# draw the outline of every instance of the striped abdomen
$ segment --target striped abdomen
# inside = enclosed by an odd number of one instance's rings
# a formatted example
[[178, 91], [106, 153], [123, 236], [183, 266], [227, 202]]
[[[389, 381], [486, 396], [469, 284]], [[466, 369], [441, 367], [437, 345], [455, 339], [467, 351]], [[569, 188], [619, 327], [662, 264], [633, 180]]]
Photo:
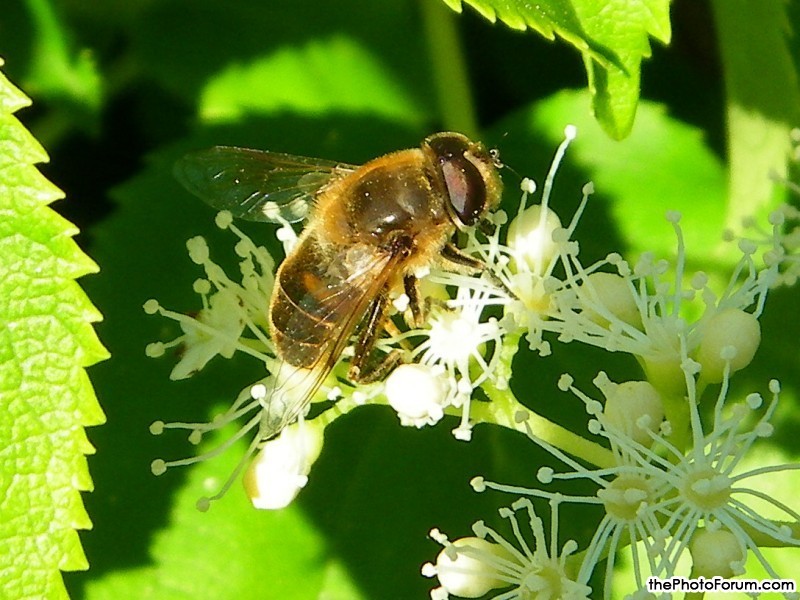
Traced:
[[326, 246], [319, 241], [315, 231], [311, 230], [301, 238], [298, 246], [279, 267], [272, 296], [270, 317], [271, 333], [280, 357], [292, 366], [304, 368], [319, 366], [321, 360], [328, 368], [337, 359], [367, 308], [385, 284], [382, 267], [387, 261], [379, 251], [363, 244], [346, 247]]

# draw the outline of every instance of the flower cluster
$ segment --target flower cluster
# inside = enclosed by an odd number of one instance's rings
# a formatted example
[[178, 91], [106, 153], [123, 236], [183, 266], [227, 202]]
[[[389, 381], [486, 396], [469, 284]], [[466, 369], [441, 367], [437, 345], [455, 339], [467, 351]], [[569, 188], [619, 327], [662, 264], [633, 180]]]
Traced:
[[[605, 561], [603, 598], [611, 597], [616, 554], [627, 548], [634, 567], [633, 597], [644, 593], [647, 574], [666, 578], [675, 575], [684, 555], [691, 557], [691, 576], [730, 577], [743, 574], [746, 558], [751, 553], [771, 578], [779, 577], [760, 550], [761, 546], [800, 546], [800, 512], [760, 490], [762, 476], [791, 475], [800, 465], [782, 464], [744, 469], [740, 467], [756, 441], [773, 435], [771, 420], [779, 399], [778, 381], [770, 381], [771, 400], [758, 418], [754, 413], [763, 406], [760, 394], [750, 394], [741, 401], [729, 398], [731, 375], [750, 364], [762, 338], [759, 321], [770, 288], [793, 281], [797, 228], [784, 232], [785, 221], [796, 217], [796, 210], [784, 206], [770, 216], [770, 230], [756, 229], [757, 237], [737, 240], [741, 257], [719, 294], [705, 273], [688, 273], [679, 213], [667, 214], [678, 241], [674, 263], [645, 254], [632, 266], [615, 252], [587, 267], [580, 261], [578, 243], [572, 239], [575, 220], [564, 230], [544, 202], [519, 215], [509, 230], [507, 246], [491, 243], [483, 256], [493, 253], [509, 258], [491, 262], [496, 274], [519, 302], [508, 307], [533, 348], [548, 353], [547, 335], [556, 335], [559, 342], [581, 342], [610, 351], [631, 353], [641, 365], [647, 380], [613, 383], [602, 371], [594, 381], [606, 401], [595, 401], [575, 387], [569, 374], [562, 377], [558, 387], [582, 399], [591, 418], [587, 431], [601, 440], [596, 448], [588, 449], [562, 435], [553, 436], [547, 424], [523, 408], [514, 417], [531, 440], [572, 469], [561, 474], [546, 466], [539, 469], [535, 488], [499, 483], [476, 477], [472, 485], [478, 493], [490, 489], [520, 496], [546, 499], [553, 505], [598, 506], [605, 512], [589, 544], [572, 552], [563, 571], [575, 586], [586, 585], [600, 563]], [[540, 569], [533, 554], [498, 577], [498, 559], [465, 537], [451, 543], [437, 530], [431, 536], [445, 547], [435, 565], [423, 566], [423, 575], [439, 577], [440, 587], [432, 591], [431, 598], [479, 597], [492, 590], [504, 590], [495, 598], [567, 598], [531, 588], [527, 575]], [[513, 226], [528, 216], [539, 228], [551, 226], [547, 251], [524, 263], [519, 259]], [[556, 482], [578, 479], [597, 485], [595, 496], [572, 496], [546, 489]], [[720, 384], [713, 410], [700, 410], [705, 389]], [[470, 579], [493, 584], [478, 595], [467, 591]], [[550, 527], [557, 527], [555, 510]]]
[[[585, 583], [602, 559], [606, 559], [606, 586], [602, 597], [610, 597], [616, 554], [627, 546], [634, 566], [636, 590], [644, 589], [646, 574], [667, 578], [676, 576], [680, 558], [689, 551], [692, 557], [694, 575], [730, 577], [743, 574], [746, 555], [750, 550], [771, 577], [779, 577], [759, 550], [759, 545], [800, 546], [800, 513], [759, 490], [759, 482], [764, 475], [791, 472], [800, 469], [797, 464], [740, 468], [755, 441], [772, 436], [771, 419], [779, 398], [779, 384], [770, 381], [771, 400], [752, 425], [747, 424], [764, 403], [759, 394], [749, 394], [741, 404], [727, 399], [727, 371], [725, 385], [717, 397], [710, 426], [705, 429], [701, 423], [695, 376], [687, 375], [693, 444], [684, 451], [669, 442], [658, 404], [658, 395], [648, 382], [612, 383], [603, 372], [594, 381], [606, 400], [602, 404], [575, 388], [570, 377], [563, 376], [559, 386], [582, 400], [591, 419], [587, 431], [606, 440], [615, 455], [609, 467], [591, 469], [536, 436], [529, 427], [527, 436], [572, 469], [559, 473], [549, 467], [541, 467], [536, 475], [539, 486], [530, 488], [493, 482], [477, 477], [472, 482], [476, 492], [491, 489], [518, 495], [541, 498], [564, 505], [602, 507], [604, 514], [590, 543], [573, 557], [574, 583]], [[583, 479], [597, 486], [595, 496], [572, 496], [546, 489], [556, 481]], [[769, 504], [779, 516], [768, 519], [761, 505], [753, 507], [752, 500]], [[524, 579], [504, 580], [502, 587], [511, 585], [524, 590]], [[475, 565], [474, 572], [481, 577], [492, 564]]]
[[[508, 520], [514, 534], [514, 543], [508, 541], [481, 521], [472, 526], [476, 537], [461, 538], [451, 543], [439, 530], [432, 529], [429, 536], [444, 547], [435, 564], [427, 563], [422, 568], [423, 575], [438, 578], [442, 585], [431, 592], [432, 600], [446, 600], [451, 594], [467, 598], [479, 598], [494, 589], [512, 587], [512, 589], [494, 597], [503, 600], [518, 598], [556, 598], [566, 600], [588, 600], [591, 589], [586, 582], [569, 570], [578, 546], [574, 540], [567, 540], [559, 553], [558, 546], [558, 534], [560, 498], [555, 494], [550, 500], [551, 514], [549, 544], [542, 519], [537, 516], [533, 504], [523, 497], [508, 508], [500, 509], [500, 516]], [[527, 521], [533, 537], [533, 549], [528, 542], [517, 517], [518, 512], [527, 513]]]
[[[519, 497], [500, 513], [514, 533], [510, 541], [479, 520], [471, 536], [452, 540], [436, 529], [430, 535], [443, 548], [435, 562], [424, 565], [422, 574], [439, 579], [431, 597], [556, 598], [611, 597], [618, 554], [628, 552], [634, 568], [633, 597], [642, 594], [647, 576], [668, 577], [679, 573], [688, 558], [692, 575], [732, 577], [743, 573], [750, 555], [773, 577], [778, 576], [759, 548], [800, 546], [800, 513], [760, 490], [760, 477], [792, 474], [799, 465], [743, 467], [754, 445], [770, 438], [780, 389], [776, 381], [769, 382], [769, 401], [754, 393], [741, 398], [731, 390], [731, 377], [751, 362], [761, 341], [760, 319], [770, 288], [795, 281], [800, 268], [796, 253], [800, 233], [786, 224], [800, 220], [800, 213], [785, 207], [771, 215], [768, 230], [748, 224], [751, 237], [736, 240], [739, 258], [726, 281], [702, 272], [690, 273], [679, 212], [665, 215], [676, 239], [676, 255], [669, 260], [646, 253], [631, 263], [616, 252], [588, 265], [583, 262], [575, 232], [594, 187], [585, 184], [578, 208], [566, 226], [549, 204], [558, 167], [576, 131], [569, 126], [545, 180], [539, 202], [530, 204], [538, 189], [534, 181], [523, 179], [521, 203], [511, 221], [502, 210], [490, 216], [493, 232], [466, 231], [462, 250], [486, 266], [474, 275], [433, 266], [422, 280], [426, 309], [422, 324], [412, 317], [405, 294], [392, 299], [392, 319], [376, 345], [383, 353], [399, 353], [404, 361], [382, 382], [356, 386], [345, 376], [350, 347], [325, 380], [298, 392], [319, 403], [310, 419], [285, 389], [294, 376], [277, 355], [266, 321], [275, 265], [266, 250], [255, 246], [222, 212], [217, 223], [240, 238], [235, 250], [241, 259], [241, 281], [230, 280], [213, 261], [201, 237], [189, 242], [190, 257], [206, 271], [195, 285], [203, 307], [193, 318], [167, 310], [151, 299], [144, 310], [176, 320], [184, 333], [173, 342], [150, 344], [148, 354], [156, 356], [178, 343], [184, 349], [171, 377], [188, 377], [217, 355], [249, 354], [265, 364], [266, 377], [245, 387], [229, 410], [209, 423], [154, 423], [153, 434], [172, 427], [191, 430], [190, 441], [233, 421], [246, 421], [234, 438], [207, 454], [182, 460], [153, 462], [153, 473], [213, 456], [247, 434], [253, 436], [248, 452], [219, 494], [198, 504], [202, 508], [225, 492], [242, 469], [247, 493], [257, 508], [286, 507], [304, 486], [322, 446], [324, 429], [332, 420], [365, 403], [386, 404], [396, 411], [401, 425], [420, 428], [435, 425], [447, 415], [458, 417], [455, 438], [470, 441], [475, 423], [488, 423], [519, 431], [566, 466], [566, 471], [543, 466], [526, 485], [502, 483], [480, 476], [472, 481], [475, 491], [493, 490]], [[544, 359], [554, 344], [580, 343], [633, 356], [643, 372], [642, 380], [615, 382], [601, 370], [594, 382], [604, 400], [587, 395], [565, 374], [557, 386], [581, 401], [590, 418], [585, 432], [570, 432], [523, 406], [511, 392], [512, 361], [522, 342]], [[601, 515], [592, 539], [559, 541], [560, 515], [590, 505]], [[574, 496], [552, 488], [567, 480], [581, 480], [596, 487], [592, 495]], [[549, 529], [538, 515], [531, 500], [550, 503]], [[279, 234], [288, 253], [297, 235], [286, 223]], [[602, 594], [593, 592], [589, 582], [604, 581]], [[520, 524], [519, 514], [525, 514], [531, 536]]]

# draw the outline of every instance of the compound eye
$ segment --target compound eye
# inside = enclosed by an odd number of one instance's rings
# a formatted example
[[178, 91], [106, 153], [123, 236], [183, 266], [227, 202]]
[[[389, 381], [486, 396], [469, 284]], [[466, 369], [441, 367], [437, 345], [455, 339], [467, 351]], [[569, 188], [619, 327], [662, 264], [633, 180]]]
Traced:
[[430, 150], [444, 182], [453, 215], [462, 225], [474, 225], [486, 210], [487, 198], [487, 184], [479, 165], [493, 160], [480, 144], [475, 144], [461, 134], [450, 132], [431, 135], [424, 143]]
[[484, 211], [486, 204], [486, 187], [482, 176], [477, 167], [462, 154], [448, 159], [442, 158], [440, 164], [451, 206], [456, 216], [463, 225], [473, 225]]

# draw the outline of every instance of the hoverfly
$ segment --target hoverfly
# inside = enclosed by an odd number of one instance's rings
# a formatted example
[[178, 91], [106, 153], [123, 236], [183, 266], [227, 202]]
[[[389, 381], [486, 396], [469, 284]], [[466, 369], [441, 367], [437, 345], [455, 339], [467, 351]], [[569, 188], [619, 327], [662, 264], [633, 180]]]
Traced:
[[280, 223], [308, 220], [297, 243], [278, 269], [270, 303], [269, 328], [281, 364], [290, 367], [299, 393], [284, 401], [267, 436], [276, 434], [301, 414], [357, 332], [348, 378], [357, 384], [380, 380], [402, 360], [397, 349], [376, 360], [373, 350], [388, 317], [388, 298], [403, 291], [409, 297], [410, 320], [417, 325], [423, 321], [417, 275], [436, 265], [450, 270], [479, 269], [482, 263], [460, 251], [452, 240], [457, 231], [474, 226], [500, 202], [502, 184], [497, 170], [500, 164], [496, 153], [458, 133], [444, 132], [425, 137], [420, 147], [390, 153], [358, 166], [280, 153], [219, 146], [184, 156], [176, 165], [176, 175], [183, 185], [213, 207], [247, 220]]

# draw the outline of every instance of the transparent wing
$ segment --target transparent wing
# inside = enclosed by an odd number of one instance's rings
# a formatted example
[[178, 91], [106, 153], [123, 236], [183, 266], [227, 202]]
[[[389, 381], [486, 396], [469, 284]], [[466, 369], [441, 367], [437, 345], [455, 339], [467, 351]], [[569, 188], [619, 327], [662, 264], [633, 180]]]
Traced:
[[[267, 422], [262, 425], [262, 435], [269, 438], [294, 421], [304, 410], [336, 364], [359, 323], [365, 315], [372, 303], [382, 291], [396, 269], [401, 256], [384, 253], [377, 253], [358, 270], [342, 281], [338, 286], [326, 286], [326, 295], [313, 298], [313, 305], [321, 309], [316, 312], [317, 319], [314, 325], [309, 326], [308, 313], [302, 311], [298, 314], [295, 322], [289, 321], [289, 327], [296, 326], [299, 340], [313, 340], [318, 355], [309, 369], [294, 369], [284, 362], [279, 370], [276, 383], [267, 402]], [[333, 261], [342, 261], [343, 257], [332, 257]], [[337, 324], [332, 328], [328, 325], [332, 322]]]
[[334, 177], [352, 172], [356, 166], [319, 159], [235, 147], [217, 146], [209, 149], [189, 153], [176, 162], [174, 170], [175, 176], [186, 189], [216, 209], [229, 211], [236, 217], [256, 221], [279, 222], [283, 221], [296, 222], [306, 217], [309, 203], [317, 192]]

